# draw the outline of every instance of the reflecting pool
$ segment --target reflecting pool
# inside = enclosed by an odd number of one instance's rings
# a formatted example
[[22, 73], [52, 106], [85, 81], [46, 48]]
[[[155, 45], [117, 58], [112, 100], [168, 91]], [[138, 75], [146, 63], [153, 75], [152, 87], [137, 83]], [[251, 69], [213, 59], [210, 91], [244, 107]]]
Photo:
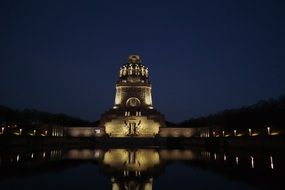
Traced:
[[108, 189], [117, 190], [121, 189], [128, 190], [192, 189], [282, 189], [283, 181], [285, 175], [284, 158], [284, 152], [279, 150], [270, 151], [264, 150], [233, 150], [229, 151], [225, 150], [209, 150], [200, 148], [178, 149], [155, 148], [126, 149], [122, 148], [111, 149], [91, 148], [59, 148], [55, 149], [49, 148], [34, 150], [21, 149], [5, 150], [1, 150], [0, 155], [0, 190], [13, 189]]

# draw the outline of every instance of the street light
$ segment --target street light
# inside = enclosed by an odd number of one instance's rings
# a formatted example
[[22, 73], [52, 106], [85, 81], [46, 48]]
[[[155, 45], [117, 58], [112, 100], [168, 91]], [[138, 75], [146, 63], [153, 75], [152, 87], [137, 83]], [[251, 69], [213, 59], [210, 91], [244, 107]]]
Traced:
[[270, 127], [267, 127], [268, 136], [269, 135], [271, 135], [270, 131]]
[[253, 136], [252, 135], [251, 129], [248, 129], [249, 135], [249, 136]]
[[254, 157], [252, 156], [250, 156], [251, 160], [251, 168], [254, 168]]
[[271, 169], [274, 169], [273, 158], [274, 157], [270, 156], [270, 165]]

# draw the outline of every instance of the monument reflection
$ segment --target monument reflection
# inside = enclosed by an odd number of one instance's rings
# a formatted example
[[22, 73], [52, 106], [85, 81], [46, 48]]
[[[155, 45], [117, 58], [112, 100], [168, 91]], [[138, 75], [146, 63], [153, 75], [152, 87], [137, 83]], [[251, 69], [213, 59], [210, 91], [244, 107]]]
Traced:
[[158, 176], [163, 170], [165, 163], [162, 158], [158, 150], [154, 149], [113, 149], [103, 150], [97, 149], [99, 150], [71, 150], [67, 152], [66, 157], [69, 159], [96, 159], [100, 168], [101, 172], [110, 177], [110, 179], [112, 186], [112, 190], [118, 190], [122, 189], [131, 190], [152, 190], [153, 181], [154, 177]]
[[105, 152], [102, 160], [100, 160], [100, 165], [103, 171], [106, 175], [111, 176], [112, 190], [126, 189], [131, 190], [152, 190], [153, 177], [159, 173], [161, 169], [162, 163], [158, 151], [150, 149], [129, 150], [125, 149], [112, 149]]
[[[112, 190], [151, 190], [158, 179], [164, 173], [166, 168], [177, 163], [181, 163], [186, 167], [198, 168], [200, 170], [206, 170], [219, 175], [236, 180], [241, 180], [249, 184], [253, 184], [259, 187], [278, 187], [282, 182], [282, 177], [284, 177], [284, 155], [278, 151], [274, 152], [257, 152], [238, 150], [229, 152], [222, 150], [188, 149], [154, 149], [150, 148], [140, 149], [122, 149], [53, 149], [41, 151], [28, 151], [20, 150], [0, 152], [0, 186], [3, 179], [15, 176], [29, 176], [38, 175], [38, 171], [44, 173], [53, 170], [64, 170], [87, 162], [99, 168], [100, 173], [109, 178], [110, 185]], [[174, 178], [176, 174], [172, 174]], [[48, 167], [45, 166], [48, 162]]]

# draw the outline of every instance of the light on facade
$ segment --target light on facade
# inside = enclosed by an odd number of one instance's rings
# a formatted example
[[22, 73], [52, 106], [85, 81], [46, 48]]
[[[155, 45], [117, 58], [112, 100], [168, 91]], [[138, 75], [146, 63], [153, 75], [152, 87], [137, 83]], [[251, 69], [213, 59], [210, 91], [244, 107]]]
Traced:
[[95, 133], [98, 134], [100, 134], [100, 129], [95, 129]]

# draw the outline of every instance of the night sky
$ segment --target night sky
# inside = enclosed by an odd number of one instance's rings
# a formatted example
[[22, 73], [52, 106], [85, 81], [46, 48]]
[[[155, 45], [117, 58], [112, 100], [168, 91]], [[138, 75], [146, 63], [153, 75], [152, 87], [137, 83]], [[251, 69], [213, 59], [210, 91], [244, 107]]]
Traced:
[[120, 66], [126, 62], [129, 54], [139, 54], [148, 68], [153, 86], [153, 99], [154, 107], [164, 114], [168, 120], [175, 122], [216, 112], [229, 108], [234, 108], [255, 103], [261, 99], [276, 98], [285, 93], [285, 1], [263, 0], [171, 0], [130, 1], [118, 0], [62, 1], [42, 0], [26, 1], [1, 0], [0, 7], [0, 104], [18, 109], [31, 108], [54, 113], [63, 113], [91, 120], [98, 120], [101, 114], [113, 106], [116, 83]]

